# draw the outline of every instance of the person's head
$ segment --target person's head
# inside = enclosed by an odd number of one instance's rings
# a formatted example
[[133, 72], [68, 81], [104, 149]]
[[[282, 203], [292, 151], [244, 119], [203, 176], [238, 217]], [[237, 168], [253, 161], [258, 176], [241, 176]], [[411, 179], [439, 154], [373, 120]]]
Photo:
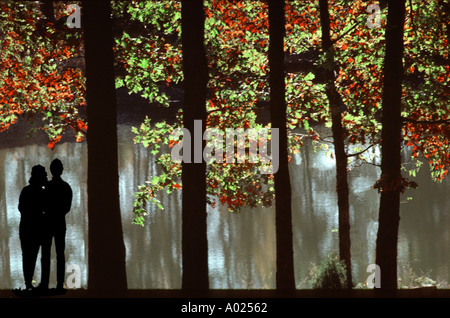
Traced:
[[63, 171], [63, 166], [62, 162], [58, 159], [57, 158], [52, 161], [50, 166], [50, 170], [53, 176], [61, 176], [61, 175]]
[[47, 180], [47, 173], [44, 167], [40, 165], [36, 165], [32, 167], [32, 169], [31, 176], [29, 180], [29, 183], [33, 185], [43, 185]]

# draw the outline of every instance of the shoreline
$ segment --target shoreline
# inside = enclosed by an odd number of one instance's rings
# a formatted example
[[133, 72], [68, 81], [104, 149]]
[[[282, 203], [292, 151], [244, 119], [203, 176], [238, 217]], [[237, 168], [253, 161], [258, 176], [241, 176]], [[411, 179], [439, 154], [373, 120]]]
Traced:
[[334, 290], [306, 289], [291, 291], [280, 291], [269, 289], [243, 290], [239, 289], [231, 289], [227, 290], [217, 289], [212, 289], [205, 291], [187, 291], [179, 289], [130, 289], [113, 295], [105, 294], [101, 292], [91, 291], [87, 289], [80, 289], [68, 290], [63, 294], [28, 296], [22, 297], [15, 295], [12, 290], [0, 290], [0, 299], [11, 298], [116, 298], [165, 298], [169, 299], [192, 298], [244, 298], [269, 299], [286, 298], [290, 299], [303, 298], [450, 298], [450, 289], [439, 289], [432, 287], [421, 287], [417, 288], [392, 290], [368, 289]]

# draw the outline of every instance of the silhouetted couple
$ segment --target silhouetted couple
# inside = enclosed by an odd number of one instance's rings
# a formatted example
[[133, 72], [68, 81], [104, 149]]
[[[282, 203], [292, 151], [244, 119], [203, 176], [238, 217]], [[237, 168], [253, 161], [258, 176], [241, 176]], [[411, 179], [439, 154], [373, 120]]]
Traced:
[[35, 269], [38, 252], [41, 246], [41, 281], [38, 288], [44, 290], [48, 289], [50, 273], [51, 253], [51, 249], [53, 238], [55, 242], [56, 259], [57, 263], [56, 269], [57, 283], [57, 289], [63, 290], [64, 286], [65, 270], [65, 257], [64, 253], [65, 247], [66, 226], [65, 215], [70, 211], [72, 199], [72, 190], [68, 183], [62, 180], [63, 164], [59, 159], [54, 159], [49, 167], [52, 174], [52, 181], [47, 181], [47, 172], [43, 166], [37, 165], [32, 168], [31, 177], [28, 185], [24, 187], [20, 195], [19, 202], [19, 210], [21, 214], [19, 233], [21, 243], [23, 264], [23, 268], [26, 290], [33, 290], [32, 281]]

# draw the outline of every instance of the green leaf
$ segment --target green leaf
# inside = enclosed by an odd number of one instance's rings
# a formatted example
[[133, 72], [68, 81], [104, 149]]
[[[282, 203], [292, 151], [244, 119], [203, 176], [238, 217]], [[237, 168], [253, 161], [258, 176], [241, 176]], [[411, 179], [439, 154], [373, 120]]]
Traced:
[[315, 75], [311, 72], [307, 74], [304, 78], [305, 81], [312, 81], [315, 77]]
[[157, 185], [159, 183], [160, 179], [158, 176], [154, 176], [156, 177], [153, 177], [151, 182], [153, 183], [151, 184]]

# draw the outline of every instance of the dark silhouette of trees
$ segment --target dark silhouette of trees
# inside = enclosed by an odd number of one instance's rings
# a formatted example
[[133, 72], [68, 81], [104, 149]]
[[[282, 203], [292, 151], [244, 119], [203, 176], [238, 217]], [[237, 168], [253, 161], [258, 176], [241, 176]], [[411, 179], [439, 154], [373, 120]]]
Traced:
[[[182, 289], [187, 290], [205, 290], [209, 289], [206, 201], [206, 164], [202, 157], [196, 159], [196, 155], [202, 156], [202, 152], [198, 154], [194, 150], [197, 141], [193, 140], [191, 152], [193, 156], [191, 163], [182, 162], [182, 262], [183, 266]], [[194, 120], [202, 120], [202, 132], [195, 132], [197, 136], [203, 133], [206, 122], [206, 101], [208, 73], [206, 55], [204, 44], [204, 15], [203, 0], [183, 0], [182, 5], [182, 39], [184, 86], [183, 126], [194, 135]], [[203, 138], [199, 141], [202, 145], [201, 150], [205, 149]]]
[[389, 1], [386, 34], [386, 51], [384, 63], [384, 77], [382, 101], [382, 149], [381, 176], [379, 180], [379, 189], [381, 193], [379, 215], [379, 225], [376, 246], [376, 264], [380, 266], [381, 272], [381, 288], [389, 290], [397, 289], [397, 252], [398, 232], [400, 216], [400, 193], [402, 189], [401, 160], [401, 130], [402, 126], [401, 111], [402, 83], [403, 66], [402, 62], [404, 47], [403, 37], [404, 33], [405, 5], [405, 0]]
[[291, 187], [288, 163], [288, 152], [286, 120], [285, 86], [284, 65], [284, 50], [285, 22], [285, 1], [273, 0], [269, 0], [269, 34], [270, 38], [269, 57], [270, 72], [269, 75], [271, 120], [272, 128], [279, 128], [279, 169], [274, 175], [276, 206], [276, 243], [277, 257], [276, 286], [278, 290], [287, 291], [295, 290], [295, 280], [293, 254], [292, 213], [291, 202]]
[[348, 288], [352, 288], [351, 251], [350, 224], [349, 205], [349, 190], [347, 174], [348, 165], [344, 139], [344, 129], [342, 123], [342, 116], [341, 111], [342, 99], [336, 88], [335, 81], [335, 54], [333, 45], [330, 34], [330, 18], [328, 4], [328, 0], [319, 0], [322, 35], [322, 48], [325, 55], [326, 63], [333, 67], [324, 68], [326, 87], [326, 93], [329, 103], [331, 115], [333, 140], [336, 162], [336, 187], [338, 203], [339, 217], [339, 255], [341, 260], [345, 260], [346, 268]]
[[113, 66], [113, 44], [110, 1], [106, 0], [92, 1], [82, 1], [83, 9], [83, 19], [82, 23], [85, 33], [86, 80], [89, 130], [88, 135], [88, 182], [89, 260], [88, 289], [102, 295], [118, 296], [127, 289], [125, 258], [125, 249], [123, 239], [119, 201], [118, 174], [116, 108], [114, 75]]

